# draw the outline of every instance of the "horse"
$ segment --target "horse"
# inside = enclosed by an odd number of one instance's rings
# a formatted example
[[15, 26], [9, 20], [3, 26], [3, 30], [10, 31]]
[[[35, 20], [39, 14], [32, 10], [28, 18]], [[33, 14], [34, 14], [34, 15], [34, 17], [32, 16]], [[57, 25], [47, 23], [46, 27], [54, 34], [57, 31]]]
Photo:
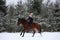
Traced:
[[[18, 20], [17, 25], [18, 25], [22, 24], [23, 26], [23, 30], [21, 30], [21, 32], [20, 36], [21, 36], [21, 34], [23, 38], [26, 31], [27, 33], [28, 29], [33, 31], [33, 33], [32, 37], [34, 37], [34, 36], [37, 30], [39, 34], [40, 33], [41, 35], [41, 28], [40, 24], [36, 23], [33, 22], [28, 28], [28, 21], [26, 19], [22, 18], [18, 18]], [[23, 34], [24, 35], [22, 35], [22, 34]]]

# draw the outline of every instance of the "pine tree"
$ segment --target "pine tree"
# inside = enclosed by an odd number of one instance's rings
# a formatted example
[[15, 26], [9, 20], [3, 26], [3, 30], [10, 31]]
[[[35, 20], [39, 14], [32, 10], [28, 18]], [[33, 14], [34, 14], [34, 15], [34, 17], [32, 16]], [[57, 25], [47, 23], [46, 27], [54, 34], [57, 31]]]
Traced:
[[[7, 13], [6, 12], [7, 7], [6, 6], [6, 0], [0, 0], [0, 11], [1, 11], [5, 14], [3, 14], [4, 17]], [[0, 13], [0, 14], [1, 14], [2, 13]]]
[[28, 5], [29, 11], [33, 11], [32, 12], [36, 14], [34, 15], [39, 15], [41, 12], [41, 8], [42, 0], [28, 0]]
[[20, 0], [17, 5], [16, 8], [17, 12], [20, 18], [23, 14], [24, 10], [23, 5], [21, 0]]
[[7, 9], [6, 4], [6, 0], [0, 0], [0, 31], [3, 31], [7, 29], [5, 29], [6, 27], [5, 22], [6, 24], [6, 19], [4, 18], [7, 13], [6, 11]]

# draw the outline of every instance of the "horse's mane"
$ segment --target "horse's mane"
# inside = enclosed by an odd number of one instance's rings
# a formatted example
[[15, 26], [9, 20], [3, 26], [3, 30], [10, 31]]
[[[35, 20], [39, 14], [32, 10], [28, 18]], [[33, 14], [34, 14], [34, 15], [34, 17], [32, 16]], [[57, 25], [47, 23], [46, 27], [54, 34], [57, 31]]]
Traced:
[[28, 21], [24, 18], [19, 18], [22, 22], [26, 22]]
[[[26, 22], [28, 23], [28, 19], [27, 21], [25, 18], [19, 18], [18, 21], [21, 20], [23, 23]], [[35, 24], [38, 22], [33, 22]]]
[[22, 18], [22, 21], [28, 21], [24, 18]]

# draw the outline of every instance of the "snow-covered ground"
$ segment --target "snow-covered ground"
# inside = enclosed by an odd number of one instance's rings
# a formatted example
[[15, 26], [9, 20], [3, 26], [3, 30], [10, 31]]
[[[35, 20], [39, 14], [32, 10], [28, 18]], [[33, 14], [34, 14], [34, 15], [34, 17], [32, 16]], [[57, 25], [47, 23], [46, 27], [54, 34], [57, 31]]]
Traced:
[[60, 40], [60, 32], [44, 32], [43, 31], [42, 36], [38, 33], [36, 33], [34, 37], [32, 37], [32, 33], [25, 33], [25, 36], [23, 37], [20, 36], [20, 33], [12, 33], [2, 32], [4, 33], [0, 33], [0, 40]]

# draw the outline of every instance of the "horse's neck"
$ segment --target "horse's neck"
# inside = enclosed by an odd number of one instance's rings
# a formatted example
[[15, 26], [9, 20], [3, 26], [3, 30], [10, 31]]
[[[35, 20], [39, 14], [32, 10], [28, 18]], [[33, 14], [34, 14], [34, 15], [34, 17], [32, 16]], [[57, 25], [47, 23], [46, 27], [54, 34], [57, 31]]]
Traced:
[[26, 25], [27, 23], [28, 22], [23, 22], [22, 25]]
[[23, 26], [27, 24], [28, 22], [25, 20], [24, 20], [21, 22]]

